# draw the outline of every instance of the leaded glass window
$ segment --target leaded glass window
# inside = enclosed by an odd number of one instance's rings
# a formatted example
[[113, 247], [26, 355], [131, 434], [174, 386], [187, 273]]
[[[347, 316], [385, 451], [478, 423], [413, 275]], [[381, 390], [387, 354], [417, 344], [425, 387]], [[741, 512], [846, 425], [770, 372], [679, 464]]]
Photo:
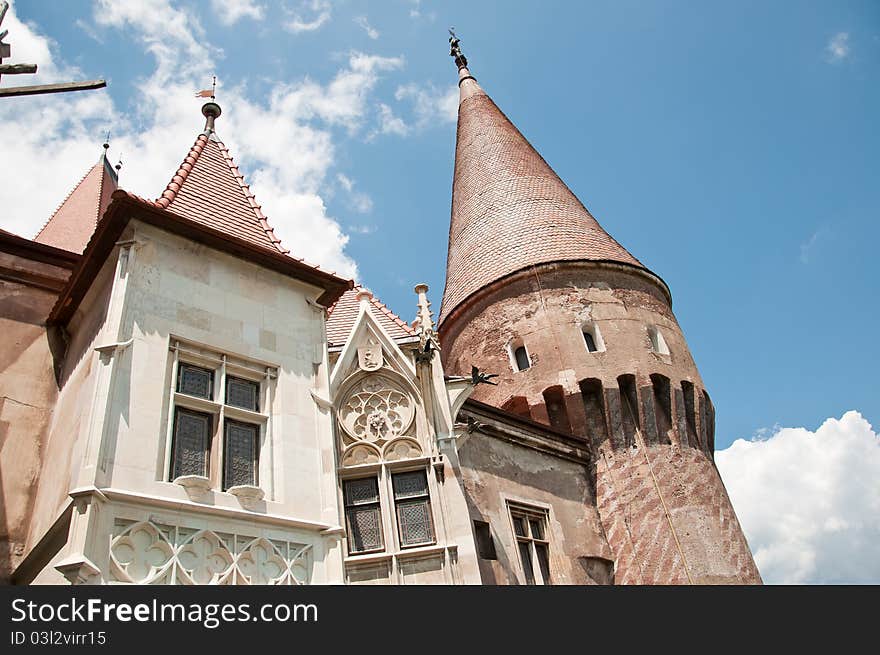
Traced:
[[546, 537], [547, 533], [547, 516], [546, 512], [537, 508], [511, 507], [510, 512], [520, 561], [526, 584], [531, 585], [541, 584], [546, 585], [551, 584], [549, 553], [549, 543]]
[[240, 485], [257, 485], [257, 457], [259, 426], [226, 419], [224, 426], [224, 473], [223, 490]]
[[402, 547], [433, 543], [434, 538], [427, 478], [425, 470], [393, 474], [392, 480], [401, 548]]
[[343, 486], [349, 549], [350, 554], [374, 551], [383, 549], [378, 482], [377, 477], [371, 477], [345, 481]]
[[212, 423], [212, 415], [181, 408], [177, 408], [175, 412], [173, 436], [173, 466], [172, 479], [185, 475], [192, 475], [207, 476], [207, 455]]
[[258, 403], [259, 389], [259, 383], [231, 376], [226, 376], [226, 404], [232, 406], [241, 408], [256, 412], [259, 411]]
[[206, 399], [212, 400], [213, 396], [213, 371], [188, 364], [180, 364], [179, 367], [177, 391], [181, 393]]

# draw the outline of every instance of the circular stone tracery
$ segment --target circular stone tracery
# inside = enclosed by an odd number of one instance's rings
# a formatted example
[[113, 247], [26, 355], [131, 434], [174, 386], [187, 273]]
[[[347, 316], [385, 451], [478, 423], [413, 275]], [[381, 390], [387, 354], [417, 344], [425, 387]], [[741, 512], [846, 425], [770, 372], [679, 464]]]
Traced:
[[347, 434], [356, 440], [374, 443], [384, 442], [402, 434], [408, 429], [413, 417], [413, 404], [409, 395], [388, 378], [375, 376], [363, 380], [355, 384], [341, 408], [340, 415], [340, 423]]

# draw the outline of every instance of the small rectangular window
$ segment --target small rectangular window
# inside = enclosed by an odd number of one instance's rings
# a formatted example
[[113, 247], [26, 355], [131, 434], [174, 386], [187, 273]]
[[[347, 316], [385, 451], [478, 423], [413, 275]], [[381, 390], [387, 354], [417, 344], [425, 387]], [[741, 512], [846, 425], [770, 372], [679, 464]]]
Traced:
[[531, 585], [547, 585], [551, 584], [549, 553], [549, 543], [547, 539], [547, 513], [541, 509], [516, 506], [511, 506], [510, 512], [520, 560], [526, 584]]
[[227, 419], [224, 424], [224, 469], [223, 490], [240, 485], [248, 485], [257, 486], [257, 471], [259, 426], [230, 420]]
[[349, 548], [349, 554], [368, 552], [383, 549], [378, 482], [376, 477], [352, 480], [346, 480], [343, 485], [345, 509]]
[[173, 458], [171, 479], [186, 475], [207, 476], [208, 449], [212, 425], [212, 415], [181, 408], [176, 408], [175, 413], [173, 431]]
[[596, 344], [593, 336], [589, 331], [584, 331], [583, 335], [587, 348], [589, 352], [596, 352], [597, 350]]
[[401, 548], [411, 546], [433, 543], [434, 538], [427, 478], [424, 470], [395, 474], [392, 478]]
[[259, 396], [259, 383], [231, 376], [226, 376], [226, 404], [232, 406], [258, 412], [259, 408], [258, 398]]
[[213, 372], [212, 370], [181, 363], [179, 367], [177, 391], [181, 393], [210, 400], [213, 400]]
[[473, 523], [478, 554], [480, 558], [490, 560], [497, 560], [497, 554], [489, 523], [484, 521], [474, 520]]

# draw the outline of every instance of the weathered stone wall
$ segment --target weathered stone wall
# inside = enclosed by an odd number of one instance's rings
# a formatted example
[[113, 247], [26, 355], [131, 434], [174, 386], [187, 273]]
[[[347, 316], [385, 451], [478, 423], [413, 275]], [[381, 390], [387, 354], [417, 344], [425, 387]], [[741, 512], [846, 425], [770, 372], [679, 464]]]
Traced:
[[57, 298], [57, 291], [66, 281], [72, 264], [61, 262], [55, 264], [28, 257], [26, 253], [4, 251], [5, 243], [0, 246], [0, 333], [4, 334], [0, 354], [0, 584], [8, 582], [11, 573], [27, 553], [27, 538], [35, 493], [44, 457], [46, 430], [57, 394], [51, 349], [45, 321]]
[[[714, 411], [660, 281], [622, 266], [584, 262], [546, 265], [531, 268], [492, 285], [473, 296], [441, 325], [444, 362], [448, 374], [467, 374], [472, 364], [499, 375], [498, 386], [480, 385], [474, 397], [489, 404], [529, 415], [536, 420], [587, 438], [593, 447], [598, 510], [616, 561], [617, 582], [677, 583], [690, 582], [757, 582], [761, 581], [711, 457], [714, 449]], [[532, 366], [516, 371], [511, 347], [525, 345]], [[585, 327], [597, 329], [599, 352], [589, 352], [582, 332]], [[663, 337], [659, 347], [651, 342], [652, 327]]]
[[547, 510], [551, 579], [553, 584], [608, 584], [613, 578], [610, 563], [613, 556], [605, 538], [589, 476], [589, 464], [585, 443], [560, 437], [523, 422], [494, 419], [466, 404], [459, 417], [476, 421], [480, 427], [459, 441], [462, 481], [472, 520], [488, 522], [498, 559], [479, 559], [483, 584], [524, 584], [508, 501]]

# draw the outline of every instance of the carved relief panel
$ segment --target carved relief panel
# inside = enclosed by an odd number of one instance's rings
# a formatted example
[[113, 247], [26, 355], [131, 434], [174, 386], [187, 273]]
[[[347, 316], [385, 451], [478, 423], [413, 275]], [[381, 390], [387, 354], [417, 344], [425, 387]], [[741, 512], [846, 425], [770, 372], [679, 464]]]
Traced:
[[110, 549], [110, 581], [120, 583], [155, 584], [282, 585], [308, 584], [311, 576], [311, 546], [273, 539], [160, 524], [149, 521], [129, 521], [117, 520]]
[[344, 466], [381, 462], [384, 459], [401, 459], [421, 456], [422, 450], [416, 440], [410, 436], [415, 416], [416, 403], [411, 393], [389, 375], [375, 374], [358, 379], [346, 392], [340, 404], [338, 412]]

